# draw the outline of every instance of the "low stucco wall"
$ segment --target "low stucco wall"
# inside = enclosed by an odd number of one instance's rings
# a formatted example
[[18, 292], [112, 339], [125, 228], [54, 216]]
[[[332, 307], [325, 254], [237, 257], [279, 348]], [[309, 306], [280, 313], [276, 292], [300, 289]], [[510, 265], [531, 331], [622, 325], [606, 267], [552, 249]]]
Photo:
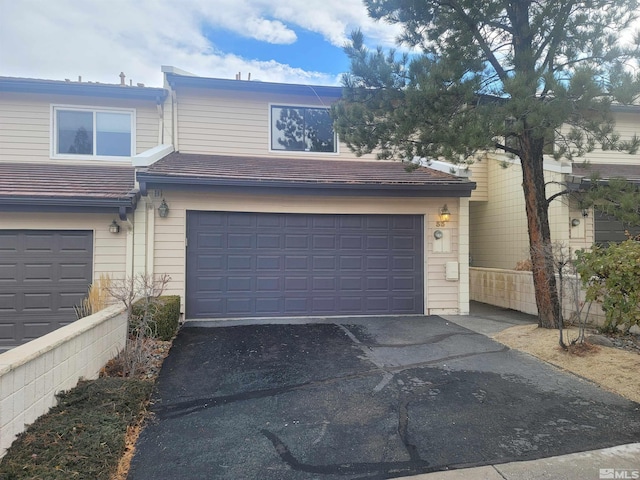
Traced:
[[[470, 267], [470, 295], [472, 300], [518, 311], [533, 315], [538, 315], [535, 297], [532, 272], [478, 267]], [[604, 321], [604, 315], [599, 305], [594, 303], [589, 312], [589, 323], [601, 325]], [[563, 313], [565, 319], [570, 319], [574, 310], [573, 302], [567, 299], [564, 303]], [[584, 291], [580, 297], [584, 302]]]
[[17, 435], [56, 404], [56, 393], [74, 387], [80, 379], [92, 379], [97, 377], [101, 368], [123, 348], [126, 340], [127, 324], [126, 313], [121, 306], [115, 305], [6, 352], [0, 355], [0, 457], [2, 457]]

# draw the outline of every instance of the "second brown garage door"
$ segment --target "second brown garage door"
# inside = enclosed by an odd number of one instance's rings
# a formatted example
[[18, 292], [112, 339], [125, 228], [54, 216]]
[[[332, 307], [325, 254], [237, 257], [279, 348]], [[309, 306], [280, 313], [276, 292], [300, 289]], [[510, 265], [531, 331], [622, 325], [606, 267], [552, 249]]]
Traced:
[[0, 347], [15, 346], [43, 335], [76, 320], [74, 305], [78, 305], [87, 293], [87, 289], [92, 280], [93, 232], [87, 231], [0, 230]]
[[365, 315], [398, 314], [423, 314], [423, 217], [419, 215], [360, 215], [272, 214], [222, 212], [187, 212], [187, 280], [186, 317], [192, 318]]

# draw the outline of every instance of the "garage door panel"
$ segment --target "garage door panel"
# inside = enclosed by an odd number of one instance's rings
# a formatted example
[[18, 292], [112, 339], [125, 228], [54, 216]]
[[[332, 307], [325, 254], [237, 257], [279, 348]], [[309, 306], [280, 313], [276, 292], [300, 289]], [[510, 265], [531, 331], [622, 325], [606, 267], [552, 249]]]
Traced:
[[370, 311], [387, 312], [390, 308], [390, 299], [385, 297], [369, 297], [366, 299], [367, 305], [367, 309]]
[[53, 244], [59, 246], [58, 252], [62, 253], [75, 254], [79, 254], [83, 253], [87, 254], [91, 253], [92, 246], [88, 246], [84, 235], [80, 234], [60, 234], [59, 240]]
[[391, 260], [392, 267], [394, 271], [409, 271], [413, 272], [419, 267], [416, 263], [415, 257], [399, 256], [393, 256]]
[[236, 315], [249, 316], [252, 314], [253, 307], [251, 299], [245, 298], [229, 298], [227, 301], [227, 307], [228, 313], [232, 316]]
[[6, 234], [0, 235], [0, 254], [5, 253], [17, 253], [19, 243], [18, 234], [10, 234]]
[[5, 313], [9, 314], [17, 312], [17, 306], [18, 298], [17, 300], [18, 295], [14, 293], [2, 293], [0, 296], [0, 314]]
[[5, 263], [0, 265], [0, 283], [5, 284], [16, 284], [17, 282], [18, 271], [17, 264], [13, 263]]
[[281, 241], [282, 239], [280, 235], [276, 234], [263, 234], [257, 233], [257, 240], [256, 245], [257, 249], [281, 249]]
[[312, 288], [314, 292], [335, 292], [337, 285], [337, 281], [336, 277], [314, 277], [313, 279]]
[[291, 256], [289, 255], [285, 257], [285, 261], [284, 263], [286, 271], [294, 271], [299, 270], [304, 271], [308, 271], [309, 269], [310, 260], [308, 256]]
[[211, 248], [222, 247], [223, 245], [224, 236], [219, 233], [199, 233], [196, 237], [196, 246], [203, 248]]
[[359, 276], [341, 276], [339, 284], [341, 290], [346, 292], [353, 291], [363, 291], [363, 278]]
[[389, 268], [389, 257], [385, 256], [376, 255], [367, 257], [367, 261], [366, 265], [368, 270], [378, 271], [382, 270], [387, 271]]
[[277, 314], [282, 310], [282, 306], [281, 302], [279, 298], [266, 298], [260, 297], [256, 299], [256, 305], [255, 310], [264, 314]]
[[87, 278], [90, 278], [90, 265], [85, 264], [71, 263], [59, 263], [58, 280], [62, 282], [79, 282], [86, 281]]
[[31, 264], [27, 263], [23, 265], [23, 278], [25, 282], [46, 282], [50, 283], [53, 281], [54, 273], [53, 271], [54, 269], [53, 265], [49, 263], [45, 264]]
[[339, 237], [340, 249], [346, 251], [350, 250], [354, 250], [361, 251], [363, 247], [364, 240], [362, 236], [347, 235], [343, 235]]
[[0, 334], [0, 346], [14, 346], [38, 337], [76, 320], [74, 305], [78, 305], [86, 295], [88, 287], [92, 280], [93, 250], [93, 235], [91, 231], [66, 231], [0, 230], [0, 330], [5, 333]]
[[332, 231], [336, 230], [337, 224], [337, 217], [330, 215], [319, 215], [312, 217], [312, 226], [314, 230], [328, 229]]
[[289, 315], [294, 314], [302, 315], [306, 314], [311, 310], [307, 304], [310, 303], [308, 298], [288, 297], [284, 299], [284, 311], [288, 313]]
[[305, 277], [290, 276], [286, 276], [284, 280], [284, 288], [286, 292], [301, 292], [299, 291], [305, 292], [309, 290], [308, 279], [305, 275]]
[[388, 236], [381, 236], [371, 235], [366, 237], [366, 241], [367, 249], [374, 250], [389, 250], [389, 240]]
[[11, 343], [16, 336], [16, 324], [0, 324], [0, 344], [7, 345]]
[[340, 256], [339, 261], [340, 270], [345, 271], [352, 270], [361, 271], [363, 267], [363, 258], [359, 256]]
[[246, 254], [242, 255], [227, 255], [227, 269], [231, 272], [241, 270], [252, 270], [252, 264], [253, 256]]
[[266, 292], [278, 292], [282, 289], [281, 278], [279, 277], [257, 277], [256, 282], [256, 293], [260, 294]]
[[253, 244], [254, 234], [248, 233], [243, 233], [241, 234], [229, 234], [228, 239], [228, 243], [227, 248], [235, 250], [236, 249], [244, 249], [252, 247], [256, 245]]
[[337, 262], [335, 256], [322, 256], [314, 255], [312, 262], [313, 267], [314, 271], [330, 270], [331, 271], [335, 270]]
[[285, 235], [285, 248], [290, 249], [305, 249], [305, 250], [309, 248], [309, 239], [308, 235], [298, 234], [296, 235]]
[[26, 234], [24, 238], [24, 251], [30, 253], [42, 253], [46, 252], [53, 253], [57, 248], [56, 242], [57, 238], [54, 238], [54, 234], [38, 234], [35, 233], [31, 234]]
[[280, 271], [282, 267], [282, 258], [277, 256], [258, 256], [256, 260], [257, 272], [276, 270], [274, 271]]
[[[187, 237], [201, 237], [214, 230], [223, 238], [216, 242], [188, 242], [186, 318], [254, 316], [338, 315], [351, 314], [423, 313], [423, 218], [413, 214], [400, 219], [401, 230], [392, 229], [398, 217], [389, 215], [337, 215], [271, 214], [220, 212], [188, 212]], [[411, 296], [411, 302], [392, 302], [396, 295]], [[215, 221], [204, 220], [209, 216], [215, 217]], [[393, 310], [399, 304], [403, 310]], [[213, 277], [221, 279], [214, 284]], [[406, 290], [411, 284], [413, 291]]]

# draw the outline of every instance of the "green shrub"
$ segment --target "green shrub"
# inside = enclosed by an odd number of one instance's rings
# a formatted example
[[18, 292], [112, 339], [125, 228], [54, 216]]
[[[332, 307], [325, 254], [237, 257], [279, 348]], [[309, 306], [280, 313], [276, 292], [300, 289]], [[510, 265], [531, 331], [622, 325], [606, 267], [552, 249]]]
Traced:
[[628, 240], [618, 244], [612, 244], [606, 247], [594, 246], [590, 252], [579, 251], [577, 269], [586, 290], [586, 300], [600, 302], [606, 315], [605, 331], [616, 331], [620, 325], [625, 331], [636, 325], [640, 325], [640, 241]]
[[80, 382], [77, 387], [58, 395], [58, 404], [19, 435], [0, 464], [0, 478], [4, 480], [33, 479], [61, 480], [76, 479], [109, 480], [115, 474], [121, 456], [124, 452], [127, 427], [139, 421], [149, 398], [153, 384], [147, 381], [113, 378], [101, 378], [96, 380]]
[[145, 335], [149, 337], [156, 338], [166, 341], [170, 340], [175, 334], [179, 325], [180, 305], [180, 297], [176, 295], [172, 296], [162, 296], [155, 298], [141, 299], [133, 305], [131, 319], [129, 328], [131, 333], [140, 328], [145, 328]]

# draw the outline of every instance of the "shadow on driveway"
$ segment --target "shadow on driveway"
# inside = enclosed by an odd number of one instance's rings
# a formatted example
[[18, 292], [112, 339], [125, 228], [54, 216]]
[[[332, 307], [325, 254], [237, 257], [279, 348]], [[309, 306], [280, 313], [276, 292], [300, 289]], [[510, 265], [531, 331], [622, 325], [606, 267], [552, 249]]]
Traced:
[[253, 325], [204, 328], [183, 326], [162, 369], [151, 409], [156, 418], [142, 431], [128, 479], [385, 479], [448, 469], [534, 459], [634, 442], [640, 438], [640, 406], [603, 390], [589, 382], [563, 372], [444, 319], [433, 317], [342, 319], [340, 323], [284, 325]]

